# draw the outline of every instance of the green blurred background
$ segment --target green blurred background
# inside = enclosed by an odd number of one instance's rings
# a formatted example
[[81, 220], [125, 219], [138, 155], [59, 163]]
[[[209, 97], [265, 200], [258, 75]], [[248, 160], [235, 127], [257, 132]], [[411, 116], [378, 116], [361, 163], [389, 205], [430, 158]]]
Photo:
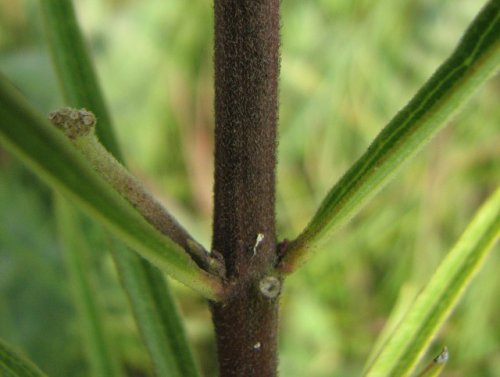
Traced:
[[[337, 232], [327, 247], [287, 281], [282, 300], [280, 372], [283, 377], [357, 376], [396, 301], [411, 301], [462, 231], [476, 209], [499, 182], [500, 118], [500, 80], [492, 79], [412, 163], [347, 226]], [[480, 0], [315, 0], [287, 0], [282, 2], [282, 50], [280, 96], [280, 128], [277, 207], [279, 238], [293, 238], [303, 228], [332, 184], [366, 148], [370, 141], [452, 50], [463, 31], [482, 5]], [[212, 5], [209, 0], [78, 0], [77, 8], [129, 167], [208, 248], [211, 229], [213, 122]], [[0, 337], [22, 349], [51, 376], [88, 376], [63, 259], [54, 227], [51, 191], [7, 152], [0, 149]], [[498, 246], [432, 347], [428, 359], [447, 344], [451, 358], [444, 376], [500, 376], [500, 258]], [[37, 0], [0, 0], [0, 71], [8, 76], [40, 111], [47, 112], [63, 105], [46, 44]], [[89, 259], [98, 299], [106, 309], [106, 321], [118, 353], [131, 376], [151, 376], [151, 369], [120, 286], [101, 231], [88, 220], [84, 226], [96, 246]], [[186, 319], [187, 328], [206, 376], [215, 376], [213, 336], [208, 310], [202, 299], [179, 284], [173, 284]]]

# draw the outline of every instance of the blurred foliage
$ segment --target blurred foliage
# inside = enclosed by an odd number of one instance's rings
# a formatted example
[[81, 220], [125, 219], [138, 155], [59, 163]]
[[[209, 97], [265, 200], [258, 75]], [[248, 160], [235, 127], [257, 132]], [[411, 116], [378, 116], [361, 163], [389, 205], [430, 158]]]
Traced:
[[[477, 207], [499, 181], [500, 80], [491, 80], [442, 133], [380, 194], [349, 225], [338, 232], [328, 247], [288, 280], [283, 296], [280, 374], [284, 376], [357, 376], [400, 293], [415, 295], [464, 228]], [[482, 3], [468, 0], [379, 0], [322, 0], [312, 1], [290, 0], [282, 3], [282, 65], [277, 210], [280, 237], [293, 238], [302, 229], [330, 187], [367, 146], [372, 139], [451, 51]], [[118, 136], [132, 170], [205, 245], [209, 245], [211, 223], [213, 118], [212, 59], [212, 6], [209, 0], [181, 1], [91, 0], [76, 2], [79, 18], [86, 34], [117, 129]], [[0, 152], [0, 337], [20, 347], [51, 376], [84, 376], [86, 371], [60, 252], [51, 217], [51, 197], [47, 189], [5, 152]], [[500, 305], [499, 252], [495, 252], [438, 338], [431, 356], [447, 344], [451, 357], [444, 376], [500, 376]], [[0, 71], [8, 76], [43, 113], [62, 105], [44, 39], [38, 4], [36, 0], [0, 0]], [[131, 376], [148, 375], [149, 366], [111, 262], [99, 231], [89, 223], [89, 234], [96, 239], [95, 280], [113, 332]], [[215, 364], [210, 317], [203, 301], [184, 287], [174, 285], [185, 313], [189, 333], [207, 376], [214, 375]]]

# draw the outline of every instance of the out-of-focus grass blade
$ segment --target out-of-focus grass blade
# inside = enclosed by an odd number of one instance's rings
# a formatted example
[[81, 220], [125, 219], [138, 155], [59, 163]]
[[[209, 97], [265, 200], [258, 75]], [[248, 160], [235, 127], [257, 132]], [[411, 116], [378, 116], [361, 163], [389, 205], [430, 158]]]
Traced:
[[198, 267], [182, 248], [156, 230], [146, 220], [94, 171], [90, 165], [65, 137], [42, 116], [36, 112], [14, 88], [0, 75], [0, 141], [27, 164], [30, 168], [55, 188], [59, 189], [81, 207], [88, 214], [100, 221], [143, 256], [162, 270], [210, 299], [218, 299], [222, 288], [221, 282], [215, 277], [207, 273]]
[[96, 130], [99, 140], [119, 160], [123, 160], [111, 125], [111, 120], [105, 104], [103, 96], [99, 88], [97, 77], [83, 37], [80, 31], [71, 0], [39, 0], [44, 16], [44, 22], [52, 58], [63, 91], [63, 95], [67, 106], [76, 107], [85, 107], [97, 115], [99, 126]]
[[371, 365], [378, 354], [389, 338], [408, 310], [417, 295], [416, 287], [413, 285], [406, 285], [401, 288], [396, 302], [382, 330], [378, 336], [376, 342], [373, 346], [369, 356], [366, 361], [365, 365]]
[[286, 246], [280, 270], [287, 274], [292, 272], [340, 226], [344, 224], [361, 209], [363, 205], [381, 189], [404, 163], [418, 152], [445, 123], [448, 118], [466, 101], [472, 96], [478, 87], [497, 71], [500, 63], [500, 1], [491, 0], [483, 8], [464, 34], [456, 49], [412, 99], [390, 122], [375, 139], [367, 150], [330, 191], [308, 225], [298, 237]]
[[0, 375], [8, 377], [46, 377], [46, 375], [33, 363], [17, 353], [9, 346], [0, 339]]
[[63, 250], [63, 254], [72, 290], [72, 298], [79, 315], [79, 331], [83, 341], [90, 365], [91, 375], [106, 377], [118, 377], [123, 375], [121, 371], [115, 355], [112, 351], [111, 342], [107, 334], [105, 323], [97, 299], [99, 295], [91, 281], [92, 274], [89, 270], [88, 262], [89, 252], [89, 246], [85, 238], [76, 212], [65, 199], [59, 196], [56, 200], [56, 213], [58, 232]]
[[[111, 248], [113, 257], [123, 285], [127, 293], [141, 334], [144, 340], [158, 376], [175, 376], [196, 377], [200, 375], [190, 346], [186, 338], [186, 334], [167, 280], [160, 271], [120, 242], [114, 241]], [[60, 80], [63, 93], [68, 105], [91, 109], [99, 120], [99, 126], [96, 131], [101, 142], [119, 161], [124, 162], [112, 128], [112, 124], [82, 34], [78, 25], [72, 2], [68, 0], [42, 0], [41, 4], [53, 60]]]
[[366, 377], [400, 377], [409, 375], [441, 326], [456, 305], [466, 289], [471, 283], [473, 278], [485, 261], [499, 235], [500, 229], [500, 187], [494, 194], [484, 203], [458, 241], [440, 265], [429, 282], [412, 305], [371, 365], [367, 369]]
[[122, 253], [125, 246], [114, 241], [111, 248], [116, 261], [119, 273], [130, 300], [139, 329], [150, 354], [155, 367], [156, 376], [165, 376], [192, 377], [201, 376], [187, 340], [185, 330], [176, 303], [169, 286], [162, 274], [148, 267], [147, 262], [143, 260], [137, 261], [135, 255], [131, 253]]

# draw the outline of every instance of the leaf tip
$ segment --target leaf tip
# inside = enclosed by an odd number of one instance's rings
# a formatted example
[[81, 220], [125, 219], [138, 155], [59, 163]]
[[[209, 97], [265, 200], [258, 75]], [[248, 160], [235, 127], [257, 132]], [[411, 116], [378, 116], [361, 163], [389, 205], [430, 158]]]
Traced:
[[440, 354], [433, 359], [433, 362], [437, 364], [443, 364], [447, 362], [449, 358], [449, 355], [448, 348], [445, 346]]

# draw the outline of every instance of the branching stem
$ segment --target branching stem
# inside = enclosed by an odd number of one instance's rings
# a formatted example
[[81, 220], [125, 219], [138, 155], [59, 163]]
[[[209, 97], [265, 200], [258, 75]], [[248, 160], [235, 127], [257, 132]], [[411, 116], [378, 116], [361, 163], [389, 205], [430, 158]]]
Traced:
[[98, 140], [95, 134], [96, 117], [91, 112], [85, 109], [76, 110], [68, 107], [49, 113], [49, 120], [57, 127], [63, 130], [76, 148], [81, 152], [100, 175], [131, 204], [143, 215], [146, 220], [158, 230], [183, 248], [199, 266], [222, 277], [225, 270], [220, 260], [211, 256], [175, 219], [144, 187], [128, 170], [115, 159]]

